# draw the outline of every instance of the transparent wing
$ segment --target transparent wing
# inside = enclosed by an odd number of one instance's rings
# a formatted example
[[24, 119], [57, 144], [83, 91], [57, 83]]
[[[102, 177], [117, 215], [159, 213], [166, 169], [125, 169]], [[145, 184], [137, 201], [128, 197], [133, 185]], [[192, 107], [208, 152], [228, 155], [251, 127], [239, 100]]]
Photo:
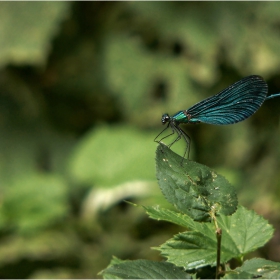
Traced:
[[265, 100], [268, 90], [267, 84], [261, 76], [253, 75], [242, 79], [215, 95], [208, 98], [194, 105], [187, 110], [187, 112], [190, 116], [189, 122], [191, 123], [200, 122], [218, 125], [224, 125], [236, 123], [242, 121], [255, 113]]

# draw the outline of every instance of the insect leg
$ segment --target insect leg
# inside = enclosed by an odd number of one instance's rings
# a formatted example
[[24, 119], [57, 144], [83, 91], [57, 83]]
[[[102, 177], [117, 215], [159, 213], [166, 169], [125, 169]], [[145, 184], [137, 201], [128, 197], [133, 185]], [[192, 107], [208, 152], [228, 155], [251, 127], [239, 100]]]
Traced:
[[170, 123], [168, 123], [168, 125], [155, 137], [154, 142], [160, 143], [162, 140], [174, 134], [174, 130], [172, 126], [171, 125], [172, 131], [173, 132], [164, 137], [159, 140], [155, 140], [166, 130], [166, 128], [167, 130], [170, 125]]
[[[176, 139], [168, 145], [169, 148], [183, 137], [187, 145], [185, 151], [183, 158], [184, 159], [187, 153], [187, 158], [189, 158], [190, 149], [191, 139], [180, 127], [170, 122], [166, 127], [166, 128], [159, 133], [154, 140], [155, 142], [159, 143], [164, 139], [172, 135], [176, 132], [178, 135]], [[172, 132], [166, 136], [165, 136], [159, 140], [155, 140], [170, 126], [171, 126]]]
[[185, 158], [187, 152], [187, 159], [189, 159], [190, 147], [191, 143], [191, 139], [180, 127], [176, 127], [180, 132], [180, 138], [182, 135], [185, 141], [187, 146], [184, 154], [183, 158]]
[[172, 127], [173, 133], [172, 133], [173, 135], [175, 130], [178, 135], [176, 139], [170, 144], [168, 146], [169, 148], [175, 143], [181, 139], [181, 136], [182, 134], [179, 128], [180, 127], [175, 126], [177, 125], [171, 124], [171, 129]]

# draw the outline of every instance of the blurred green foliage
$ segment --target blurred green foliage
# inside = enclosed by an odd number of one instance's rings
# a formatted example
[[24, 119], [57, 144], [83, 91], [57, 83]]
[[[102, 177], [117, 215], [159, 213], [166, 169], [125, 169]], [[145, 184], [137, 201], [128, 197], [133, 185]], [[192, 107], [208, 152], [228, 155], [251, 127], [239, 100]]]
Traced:
[[[269, 85], [270, 93], [280, 92], [280, 4], [276, 2], [0, 2], [0, 128], [1, 132], [0, 147], [0, 278], [95, 278], [100, 270], [107, 266], [112, 255], [125, 259], [145, 258], [159, 261], [159, 256], [147, 249], [160, 243], [176, 229], [162, 222], [159, 226], [147, 219], [142, 211], [121, 201], [138, 199], [143, 204], [161, 200], [155, 176], [153, 139], [162, 129], [160, 121], [163, 112], [175, 113], [215, 93], [244, 76], [255, 74], [263, 76]], [[216, 170], [228, 178], [239, 191], [239, 201], [264, 215], [277, 227], [279, 221], [280, 111], [280, 99], [266, 102], [258, 112], [249, 119], [239, 124], [223, 127], [204, 125], [189, 125], [186, 129], [192, 139], [191, 158]], [[272, 260], [279, 261], [280, 242], [274, 239], [260, 252]]]
[[[76, 146], [72, 154], [72, 158], [70, 161], [70, 172], [72, 179], [80, 184], [95, 184], [103, 187], [116, 185], [125, 182], [137, 180], [154, 180], [154, 165], [151, 159], [154, 152], [154, 144], [149, 140], [153, 138], [153, 133], [142, 132], [132, 127], [126, 126], [108, 126], [106, 127], [99, 127], [99, 129], [88, 133]], [[100, 154], [100, 147], [102, 147], [103, 152]]]

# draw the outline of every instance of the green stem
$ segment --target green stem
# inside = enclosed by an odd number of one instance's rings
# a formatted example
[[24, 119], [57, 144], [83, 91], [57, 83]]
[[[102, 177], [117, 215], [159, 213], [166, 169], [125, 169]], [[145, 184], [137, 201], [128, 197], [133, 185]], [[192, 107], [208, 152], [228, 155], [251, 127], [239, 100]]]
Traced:
[[219, 279], [220, 277], [220, 264], [221, 248], [222, 231], [221, 227], [220, 229], [219, 227], [216, 231], [217, 243], [217, 253], [216, 270], [216, 279]]
[[210, 215], [214, 223], [216, 231], [217, 245], [217, 251], [216, 268], [216, 275], [215, 279], [220, 279], [220, 265], [221, 249], [222, 231], [222, 230], [223, 229], [219, 228], [215, 214], [215, 212], [211, 210]]

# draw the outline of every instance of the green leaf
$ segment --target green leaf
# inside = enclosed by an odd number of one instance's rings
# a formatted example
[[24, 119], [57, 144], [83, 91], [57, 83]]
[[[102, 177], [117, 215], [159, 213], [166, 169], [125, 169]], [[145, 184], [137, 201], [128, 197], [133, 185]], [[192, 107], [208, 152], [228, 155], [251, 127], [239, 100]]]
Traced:
[[10, 188], [5, 190], [2, 203], [0, 218], [2, 224], [17, 230], [22, 233], [31, 233], [35, 231], [41, 230], [63, 219], [68, 214], [67, 190], [65, 182], [60, 176], [40, 174], [33, 174], [27, 176], [17, 177], [9, 185]]
[[66, 2], [10, 2], [0, 2], [0, 13], [1, 23], [0, 36], [1, 40], [0, 51], [0, 66], [10, 63], [32, 65], [30, 64], [40, 65], [44, 64], [49, 53], [50, 43], [57, 32], [59, 25], [68, 13], [70, 6], [70, 4]]
[[[159, 220], [165, 220], [185, 227], [189, 230], [176, 235], [158, 248], [163, 256], [167, 258], [169, 262], [173, 263], [177, 266], [181, 266], [187, 269], [193, 269], [209, 265], [214, 266], [216, 263], [216, 237], [214, 225], [210, 223], [202, 223], [193, 221], [190, 217], [170, 210], [162, 209], [159, 207], [145, 207], [146, 210], [150, 217]], [[218, 224], [222, 231], [221, 258], [221, 262], [226, 262], [233, 258], [240, 257], [264, 245], [273, 235], [273, 227], [268, 224], [266, 220], [259, 216], [252, 210], [248, 210], [241, 206], [239, 206], [237, 211], [231, 216], [220, 215], [217, 219]]]
[[272, 226], [263, 217], [258, 215], [252, 210], [247, 210], [244, 206], [239, 206], [235, 214], [229, 217], [224, 216], [218, 217], [218, 221], [219, 225], [223, 230], [222, 244], [224, 244], [230, 254], [238, 254], [234, 256], [244, 255], [249, 252], [253, 251], [261, 247], [272, 237], [274, 230]]
[[233, 271], [230, 272], [225, 275], [224, 279], [251, 279], [255, 278], [270, 279], [279, 279], [280, 277], [280, 263], [275, 262], [259, 258], [253, 258], [255, 259], [248, 260], [244, 262], [242, 266], [237, 268]]
[[153, 154], [154, 152], [153, 134], [130, 127], [124, 126], [103, 126], [89, 132], [78, 144], [74, 151], [69, 163], [69, 172], [75, 181], [84, 184], [94, 184], [102, 187], [113, 186], [132, 181], [154, 180]]
[[147, 206], [143, 206], [150, 218], [157, 220], [162, 220], [170, 222], [189, 229], [193, 229], [197, 227], [195, 226], [201, 225], [201, 223], [195, 222], [192, 218], [187, 215], [183, 214], [167, 209], [162, 208], [158, 206], [148, 207]]
[[192, 279], [191, 275], [184, 272], [182, 268], [177, 267], [172, 264], [165, 262], [161, 262], [145, 260], [136, 260], [134, 261], [124, 261], [121, 263], [110, 266], [101, 272], [104, 278], [109, 275], [121, 279]]
[[209, 212], [214, 209], [218, 214], [231, 215], [236, 211], [237, 205], [237, 198], [235, 190], [225, 178], [206, 166], [186, 159], [182, 161], [182, 157], [176, 154], [166, 146], [161, 143], [158, 146], [156, 153], [156, 168], [158, 181], [162, 192], [167, 200], [175, 206], [176, 208], [192, 217], [194, 220], [201, 221], [205, 221], [210, 220], [210, 216]]
[[[112, 265], [117, 265], [123, 263], [123, 260], [120, 259], [114, 256], [113, 257], [111, 260], [109, 266], [108, 264], [108, 268], [114, 266]], [[104, 270], [98, 273], [98, 274], [102, 275], [103, 273], [103, 277], [105, 279], [119, 279], [117, 275], [112, 274], [108, 273], [104, 273], [104, 275], [103, 272]]]

